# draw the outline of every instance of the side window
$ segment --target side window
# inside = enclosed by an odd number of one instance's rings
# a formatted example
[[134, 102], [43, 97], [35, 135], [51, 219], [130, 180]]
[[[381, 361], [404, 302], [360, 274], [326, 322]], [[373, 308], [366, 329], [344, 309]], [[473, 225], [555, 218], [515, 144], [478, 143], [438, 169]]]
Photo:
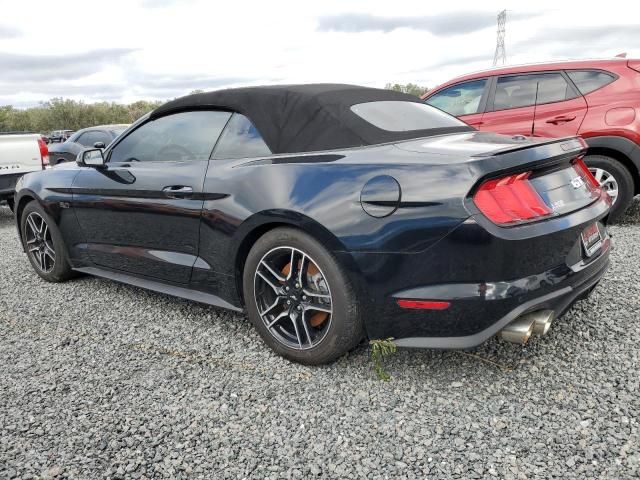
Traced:
[[227, 125], [215, 149], [213, 159], [231, 159], [257, 157], [270, 155], [272, 153], [255, 127], [248, 118], [241, 114], [234, 113]]
[[105, 146], [109, 144], [110, 143], [112, 138], [107, 132], [103, 131], [95, 131], [95, 137], [91, 145], [92, 146], [97, 142], [103, 142]]
[[92, 132], [88, 131], [81, 134], [73, 141], [76, 143], [78, 143], [86, 147], [91, 145], [89, 142], [90, 138], [89, 138]]
[[101, 131], [87, 131], [80, 135], [75, 141], [86, 147], [92, 147], [97, 142], [102, 142], [106, 145], [110, 143], [111, 139], [109, 135], [105, 132]]
[[111, 150], [109, 161], [114, 162], [143, 161], [185, 161], [208, 160], [219, 136], [230, 117], [232, 113], [220, 111], [191, 111], [164, 116], [144, 124], [129, 134]]
[[481, 79], [455, 85], [447, 88], [439, 92], [426, 100], [426, 103], [442, 110], [452, 115], [457, 116], [478, 113], [481, 100], [487, 80]]
[[584, 95], [600, 88], [614, 81], [615, 77], [602, 71], [592, 70], [576, 70], [572, 71], [570, 70], [565, 72], [575, 84], [580, 92]]
[[[573, 93], [564, 77], [559, 73], [544, 74], [522, 75], [499, 77], [497, 81], [495, 95], [493, 105], [493, 110], [499, 110], [530, 106], [537, 104], [551, 103], [566, 100], [574, 97]], [[536, 100], [536, 90], [537, 92], [537, 103]]]

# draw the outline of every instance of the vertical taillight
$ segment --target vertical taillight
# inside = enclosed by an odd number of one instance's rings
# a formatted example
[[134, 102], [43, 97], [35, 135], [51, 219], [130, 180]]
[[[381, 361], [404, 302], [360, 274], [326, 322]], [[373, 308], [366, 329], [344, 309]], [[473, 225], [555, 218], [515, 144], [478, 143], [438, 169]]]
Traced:
[[578, 174], [582, 177], [582, 179], [586, 182], [592, 187], [600, 188], [600, 185], [598, 181], [591, 172], [587, 166], [582, 159], [583, 158], [579, 158], [573, 163], [574, 168]]
[[49, 155], [48, 148], [46, 144], [41, 137], [37, 139], [40, 153], [42, 169], [44, 170], [45, 168], [49, 166]]
[[602, 188], [599, 182], [592, 173], [584, 162], [582, 158], [580, 157], [573, 163], [573, 167], [578, 174], [583, 180], [594, 197], [599, 196], [604, 199], [611, 204], [612, 200], [608, 193]]
[[480, 186], [473, 198], [475, 204], [481, 212], [493, 222], [499, 225], [505, 225], [540, 219], [553, 213], [551, 209], [538, 194], [529, 180], [530, 172], [526, 172], [487, 181]]

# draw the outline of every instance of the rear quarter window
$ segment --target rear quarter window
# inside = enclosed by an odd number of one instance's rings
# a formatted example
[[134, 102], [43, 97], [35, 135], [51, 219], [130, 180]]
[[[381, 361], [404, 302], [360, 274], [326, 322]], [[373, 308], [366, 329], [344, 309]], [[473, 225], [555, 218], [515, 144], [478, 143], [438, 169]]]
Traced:
[[264, 141], [261, 135], [248, 118], [243, 115], [238, 113], [234, 113], [225, 128], [215, 148], [213, 159], [228, 159], [249, 158], [267, 156], [272, 153]]
[[351, 109], [355, 114], [376, 127], [388, 131], [395, 132], [466, 126], [466, 124], [452, 116], [432, 106], [422, 103], [406, 101], [377, 101], [352, 105]]
[[617, 78], [613, 75], [604, 71], [594, 70], [571, 70], [566, 72], [567, 74], [574, 83], [582, 95], [585, 95], [607, 85]]

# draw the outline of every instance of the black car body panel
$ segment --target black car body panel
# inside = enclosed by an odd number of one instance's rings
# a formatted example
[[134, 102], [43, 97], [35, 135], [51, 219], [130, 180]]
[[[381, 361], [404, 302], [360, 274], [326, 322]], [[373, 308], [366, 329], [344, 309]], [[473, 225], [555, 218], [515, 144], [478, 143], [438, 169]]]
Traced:
[[[16, 190], [17, 219], [22, 205], [31, 198], [38, 200], [61, 228], [72, 265], [77, 269], [123, 281], [137, 277], [139, 285], [235, 310], [244, 307], [241, 279], [244, 259], [253, 243], [264, 231], [287, 224], [310, 234], [334, 254], [356, 287], [370, 338], [395, 338], [405, 346], [466, 347], [482, 342], [517, 314], [539, 308], [551, 308], [559, 314], [599, 280], [607, 267], [610, 242], [605, 227], [609, 204], [606, 195], [572, 204], [572, 192], [563, 190], [564, 169], [585, 150], [585, 144], [575, 139], [526, 139], [469, 131], [375, 145], [316, 152], [276, 154], [255, 158], [192, 161], [108, 162], [101, 168], [72, 164], [23, 177]], [[548, 219], [503, 228], [489, 221], [475, 206], [470, 196], [486, 178], [529, 170], [536, 172], [541, 191], [563, 196], [563, 206]], [[584, 257], [579, 236], [586, 226], [598, 222], [603, 239], [602, 248], [591, 258]], [[451, 307], [445, 310], [408, 310], [398, 307], [397, 298], [449, 300]], [[167, 188], [190, 186], [189, 194], [167, 192]], [[147, 116], [122, 135], [121, 139], [149, 120]], [[104, 151], [107, 158], [118, 141]]]

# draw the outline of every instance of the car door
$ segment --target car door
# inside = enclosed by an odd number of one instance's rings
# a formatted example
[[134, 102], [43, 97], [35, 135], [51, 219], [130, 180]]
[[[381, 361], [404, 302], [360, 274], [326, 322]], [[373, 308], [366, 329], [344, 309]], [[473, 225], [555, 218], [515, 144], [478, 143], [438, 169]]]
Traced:
[[[247, 213], [253, 211], [244, 204], [248, 199], [259, 199], [263, 188], [277, 188], [273, 180], [266, 174], [262, 187], [246, 185], [245, 168], [236, 168], [238, 164], [250, 158], [267, 157], [272, 153], [260, 133], [247, 117], [239, 113], [234, 113], [216, 145], [207, 173], [204, 188], [208, 195], [204, 203], [199, 255], [203, 261], [199, 261], [194, 268], [192, 278], [192, 286], [223, 297], [227, 297], [229, 289], [235, 289], [235, 281], [234, 262], [228, 259], [233, 234], [246, 218]], [[246, 192], [243, 196], [238, 197], [238, 192]]]
[[86, 242], [82, 247], [96, 266], [180, 284], [188, 284], [193, 265], [197, 258], [200, 220], [204, 197], [203, 185], [211, 152], [231, 113], [219, 111], [187, 111], [145, 121], [129, 132], [105, 152], [106, 162], [103, 167], [83, 167], [73, 182], [73, 205]]
[[570, 84], [562, 72], [540, 72], [540, 73], [505, 75], [497, 77], [487, 104], [487, 110], [483, 118], [484, 128], [501, 134], [552, 137], [576, 134], [586, 111], [586, 101]]
[[457, 117], [469, 125], [479, 129], [483, 129], [483, 113], [486, 102], [487, 87], [488, 83], [487, 79], [475, 79], [450, 86], [430, 96], [425, 99], [426, 103]]
[[581, 124], [587, 112], [587, 103], [585, 99], [568, 80], [564, 73], [557, 72], [544, 75], [544, 79], [539, 84], [538, 100], [535, 111], [534, 130], [534, 136], [547, 137], [559, 137], [577, 135]]
[[497, 77], [493, 83], [483, 118], [483, 126], [485, 130], [508, 135], [532, 135], [536, 89], [535, 81], [531, 81], [531, 75], [506, 75]]

